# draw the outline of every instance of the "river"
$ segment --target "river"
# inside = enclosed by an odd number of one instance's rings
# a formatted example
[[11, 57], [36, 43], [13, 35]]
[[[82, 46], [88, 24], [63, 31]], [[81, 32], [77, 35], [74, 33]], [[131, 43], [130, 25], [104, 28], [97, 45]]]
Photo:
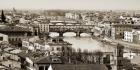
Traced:
[[[63, 35], [64, 37], [64, 41], [66, 41], [70, 43], [71, 43], [73, 48], [77, 49], [81, 48], [79, 49], [83, 50], [94, 51], [92, 52], [96, 51], [109, 52], [114, 52], [115, 48], [115, 46], [107, 45], [95, 39], [92, 39], [90, 35], [91, 34], [82, 33], [80, 37], [76, 37], [75, 33], [69, 32], [68, 33], [64, 33]], [[124, 53], [124, 57], [132, 58], [133, 55], [134, 56], [136, 55], [133, 53]], [[54, 32], [50, 33], [51, 38], [52, 37], [59, 36], [59, 34], [57, 33], [52, 33]], [[130, 57], [131, 54], [132, 56]]]

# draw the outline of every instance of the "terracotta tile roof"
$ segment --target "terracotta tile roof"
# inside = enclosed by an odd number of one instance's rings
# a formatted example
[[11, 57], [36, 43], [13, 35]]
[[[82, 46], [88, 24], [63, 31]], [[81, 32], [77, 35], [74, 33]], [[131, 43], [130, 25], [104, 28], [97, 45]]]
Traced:
[[127, 26], [138, 27], [140, 26], [140, 24], [112, 24], [112, 26]]
[[16, 26], [2, 26], [4, 27], [0, 27], [0, 31], [10, 31], [8, 32], [20, 31], [20, 32], [27, 31], [27, 32], [30, 31], [29, 29]]
[[53, 58], [59, 58], [54, 56], [54, 57], [47, 56], [49, 57], [45, 57], [41, 59], [34, 63], [41, 65], [39, 64], [43, 64], [44, 66], [44, 64], [48, 65], [52, 64], [52, 69], [55, 70], [108, 70], [107, 67], [103, 64], [64, 64], [60, 61], [56, 61], [54, 62], [50, 59]]
[[140, 56], [135, 56], [131, 61], [131, 63], [136, 64], [140, 66]]
[[[30, 58], [33, 62], [35, 62], [41, 58], [45, 56], [41, 54], [45, 53], [43, 52], [29, 52], [27, 53], [24, 51], [17, 54], [17, 55], [22, 58], [26, 58], [26, 57]], [[38, 57], [35, 57], [36, 56]]]
[[21, 52], [17, 54], [18, 56], [23, 58], [28, 57], [34, 55], [31, 53]]
[[45, 45], [45, 41], [43, 40], [36, 40], [35, 43], [37, 43]]
[[57, 65], [52, 65], [52, 69], [55, 70], [108, 70], [106, 66], [102, 64], [76, 64], [78, 65], [70, 64], [61, 64]]
[[[62, 64], [62, 61], [56, 56], [45, 56], [47, 57], [43, 57], [37, 60], [35, 63], [40, 64]], [[60, 61], [54, 61], [51, 59], [58, 59]]]
[[[108, 70], [108, 68], [103, 64], [51, 64], [52, 70]], [[46, 65], [49, 67], [50, 64]]]

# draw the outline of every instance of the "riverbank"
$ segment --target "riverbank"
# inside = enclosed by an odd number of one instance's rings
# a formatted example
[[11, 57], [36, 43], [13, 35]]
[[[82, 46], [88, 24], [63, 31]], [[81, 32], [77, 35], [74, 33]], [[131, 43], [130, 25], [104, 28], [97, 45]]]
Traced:
[[117, 43], [120, 43], [121, 44], [127, 48], [133, 50], [139, 50], [140, 52], [140, 44], [131, 43], [120, 40], [111, 40]]
[[104, 43], [104, 44], [117, 45], [118, 43], [122, 45], [127, 49], [135, 50], [139, 50], [140, 52], [140, 44], [131, 43], [127, 42], [117, 39], [118, 40], [114, 39], [116, 40], [108, 38], [105, 40], [103, 39], [105, 38], [95, 38], [99, 40], [97, 41], [100, 41]]

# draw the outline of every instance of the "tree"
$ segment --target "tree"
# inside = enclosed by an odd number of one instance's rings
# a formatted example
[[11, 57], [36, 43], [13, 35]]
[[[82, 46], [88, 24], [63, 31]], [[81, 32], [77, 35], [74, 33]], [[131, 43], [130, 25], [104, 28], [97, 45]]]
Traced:
[[96, 51], [95, 53], [98, 63], [101, 64], [101, 60], [103, 56], [103, 52], [99, 51]]
[[2, 9], [1, 17], [1, 21], [5, 23], [6, 23], [6, 18]]
[[61, 56], [62, 60], [65, 64], [67, 62], [71, 63], [72, 50], [74, 48], [70, 47], [62, 46], [62, 51]]
[[81, 57], [82, 59], [82, 52], [80, 48], [77, 50], [77, 55], [76, 60], [80, 61], [81, 62], [82, 61]]

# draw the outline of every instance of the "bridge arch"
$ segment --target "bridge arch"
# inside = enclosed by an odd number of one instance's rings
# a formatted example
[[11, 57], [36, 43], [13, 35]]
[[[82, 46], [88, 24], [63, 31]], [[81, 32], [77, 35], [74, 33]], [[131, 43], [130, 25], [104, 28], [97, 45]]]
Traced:
[[76, 36], [76, 33], [74, 32], [67, 32], [63, 33], [63, 36]]
[[92, 25], [50, 25], [49, 27], [49, 31], [52, 32], [58, 32], [59, 34], [59, 36], [63, 36], [64, 33], [69, 32], [75, 32], [76, 34], [76, 36], [80, 36], [80, 34], [85, 32], [86, 33], [92, 33], [93, 31], [91, 30], [95, 27]]
[[49, 23], [49, 25], [55, 25], [53, 23]]
[[80, 36], [85, 36], [83, 37], [88, 36], [92, 36], [91, 33], [89, 33], [83, 32], [85, 33], [81, 33]]
[[51, 32], [50, 31], [49, 36], [54, 37], [59, 36], [59, 33], [57, 32]]
[[65, 24], [68, 25], [73, 25], [75, 24], [69, 23]]
[[64, 23], [57, 23], [54, 25], [64, 25]]

